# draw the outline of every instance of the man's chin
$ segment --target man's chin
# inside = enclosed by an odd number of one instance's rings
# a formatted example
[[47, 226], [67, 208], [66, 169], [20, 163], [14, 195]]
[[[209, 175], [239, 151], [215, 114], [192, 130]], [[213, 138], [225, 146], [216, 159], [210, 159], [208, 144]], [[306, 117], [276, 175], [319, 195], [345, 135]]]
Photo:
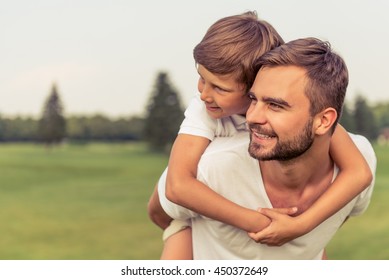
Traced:
[[273, 160], [273, 158], [271, 155], [267, 154], [264, 153], [264, 148], [254, 143], [250, 143], [248, 151], [251, 157], [252, 157], [255, 159], [263, 161]]

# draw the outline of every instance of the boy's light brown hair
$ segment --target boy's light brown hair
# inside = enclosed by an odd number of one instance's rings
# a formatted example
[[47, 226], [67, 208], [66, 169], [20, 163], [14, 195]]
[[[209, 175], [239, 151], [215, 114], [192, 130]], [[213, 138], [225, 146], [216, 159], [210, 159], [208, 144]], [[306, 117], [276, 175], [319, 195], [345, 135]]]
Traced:
[[223, 18], [214, 23], [208, 30], [200, 43], [194, 49], [194, 57], [196, 64], [200, 64], [214, 74], [223, 75], [232, 74], [236, 77], [236, 82], [245, 86], [246, 93], [253, 84], [256, 74], [253, 65], [254, 61], [268, 51], [284, 43], [284, 41], [278, 33], [270, 24], [263, 20], [259, 20], [256, 12], [251, 11], [241, 14]]

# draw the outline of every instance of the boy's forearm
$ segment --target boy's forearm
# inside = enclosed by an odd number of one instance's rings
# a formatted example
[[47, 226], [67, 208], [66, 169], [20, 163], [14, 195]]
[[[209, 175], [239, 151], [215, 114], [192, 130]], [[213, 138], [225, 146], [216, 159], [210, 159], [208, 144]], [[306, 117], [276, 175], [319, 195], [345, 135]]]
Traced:
[[359, 180], [357, 177], [364, 178], [369, 174], [355, 174], [353, 178], [349, 175], [341, 172], [325, 193], [322, 194], [320, 198], [303, 213], [297, 217], [305, 233], [309, 232], [337, 212], [353, 199], [362, 191], [367, 188], [355, 182]]
[[195, 212], [205, 216], [242, 229], [249, 232], [258, 232], [270, 224], [270, 219], [256, 211], [251, 209], [245, 208], [225, 198], [217, 193], [201, 182], [196, 179], [188, 180], [183, 184], [187, 187], [173, 194], [167, 195], [167, 198], [173, 202], [189, 209]]
[[167, 173], [166, 186], [166, 195], [167, 199], [175, 203], [207, 217], [232, 225], [247, 231], [258, 231], [267, 226], [270, 220], [266, 217], [256, 211], [242, 207], [230, 201], [218, 194], [206, 185], [197, 179], [197, 169], [200, 158], [209, 144], [209, 140], [202, 137], [196, 137], [184, 134], [180, 134], [177, 138], [173, 146], [169, 162], [169, 168]]
[[[341, 173], [348, 175], [348, 178], [344, 179], [344, 187], [348, 187], [354, 195], [358, 194], [370, 184], [373, 178], [373, 175], [366, 160], [345, 129], [341, 125], [337, 125], [336, 129], [330, 143], [330, 154], [336, 164], [339, 168]], [[337, 178], [335, 181], [339, 181]]]
[[344, 128], [338, 125], [331, 141], [330, 149], [330, 153], [335, 163], [340, 169], [339, 173], [329, 187], [319, 198], [314, 204], [303, 213], [297, 219], [306, 233], [312, 230], [342, 208], [364, 190], [368, 187], [372, 180], [373, 176], [371, 171], [365, 159]]
[[299, 220], [305, 221], [302, 223], [308, 232], [338, 211], [348, 203], [367, 187], [371, 183], [372, 177], [372, 173], [366, 161], [344, 128], [338, 125], [332, 138], [330, 148], [330, 153], [335, 162], [339, 166], [340, 171], [334, 181], [322, 196], [308, 209], [304, 213], [300, 215]]

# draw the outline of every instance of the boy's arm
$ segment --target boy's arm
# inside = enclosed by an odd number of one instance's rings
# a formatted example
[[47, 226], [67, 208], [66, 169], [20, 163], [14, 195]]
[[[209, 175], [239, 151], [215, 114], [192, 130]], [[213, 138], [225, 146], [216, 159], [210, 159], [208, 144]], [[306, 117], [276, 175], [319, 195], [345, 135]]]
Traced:
[[330, 154], [336, 164], [340, 170], [334, 181], [326, 192], [306, 211], [300, 217], [304, 222], [308, 222], [306, 232], [310, 231], [338, 211], [369, 186], [373, 178], [373, 175], [369, 166], [365, 159], [345, 129], [341, 125], [337, 125], [330, 144]]
[[291, 240], [309, 232], [343, 207], [367, 187], [371, 183], [373, 176], [368, 164], [344, 128], [338, 125], [331, 140], [330, 153], [336, 164], [340, 168], [340, 172], [332, 184], [313, 205], [300, 215], [294, 218], [276, 213], [270, 209], [261, 209], [261, 213], [269, 217], [272, 221], [270, 226], [260, 232], [250, 234], [250, 237], [258, 242], [270, 245], [275, 245], [279, 246]]
[[242, 207], [226, 199], [201, 182], [196, 179], [197, 175], [197, 166], [203, 153], [209, 144], [209, 140], [207, 138], [184, 134], [179, 134], [173, 145], [169, 161], [169, 165], [166, 184], [166, 197], [171, 201], [187, 208], [202, 215], [237, 227], [247, 231], [259, 231], [268, 225], [270, 221], [267, 217], [254, 210]]

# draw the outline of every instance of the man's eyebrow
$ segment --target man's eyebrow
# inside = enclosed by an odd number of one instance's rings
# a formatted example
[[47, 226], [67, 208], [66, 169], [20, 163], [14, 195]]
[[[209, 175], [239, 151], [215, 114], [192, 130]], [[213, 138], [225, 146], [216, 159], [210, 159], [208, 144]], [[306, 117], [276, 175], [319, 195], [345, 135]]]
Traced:
[[283, 99], [277, 98], [267, 97], [263, 97], [261, 98], [263, 102], [268, 103], [273, 103], [284, 106], [290, 108], [291, 106], [288, 102]]

